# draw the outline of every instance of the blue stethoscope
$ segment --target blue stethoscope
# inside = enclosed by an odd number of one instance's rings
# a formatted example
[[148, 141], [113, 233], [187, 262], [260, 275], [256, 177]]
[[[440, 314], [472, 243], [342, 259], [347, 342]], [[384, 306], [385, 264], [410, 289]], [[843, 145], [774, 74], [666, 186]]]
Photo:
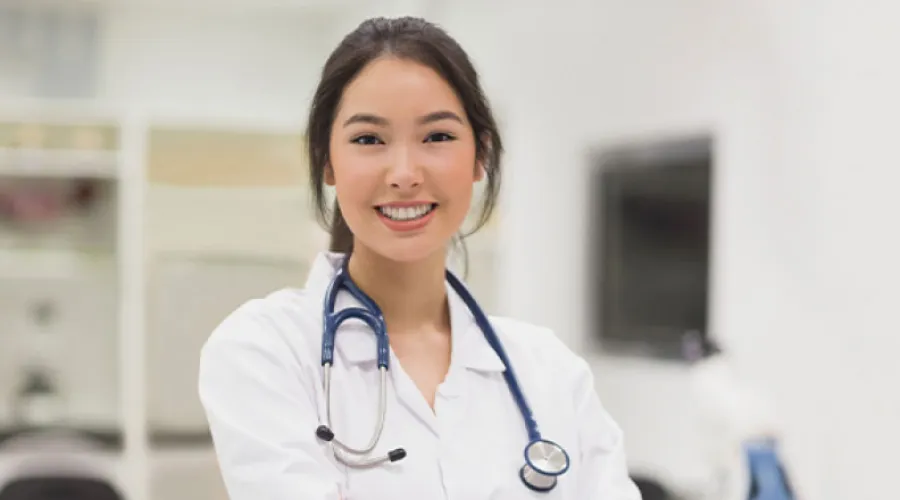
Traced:
[[[367, 457], [375, 448], [382, 434], [386, 414], [387, 374], [389, 367], [390, 351], [384, 318], [378, 305], [354, 284], [347, 270], [346, 258], [330, 284], [325, 295], [323, 315], [324, 330], [322, 344], [322, 360], [326, 406], [326, 423], [315, 430], [319, 439], [331, 443], [336, 458], [347, 466], [355, 468], [367, 468], [398, 461], [406, 457], [406, 451], [402, 448], [396, 448], [381, 456]], [[351, 318], [363, 321], [372, 329], [376, 338], [377, 360], [380, 376], [378, 418], [373, 435], [366, 447], [361, 449], [353, 448], [338, 440], [331, 428], [331, 370], [333, 363], [336, 333], [340, 324]], [[528, 435], [529, 442], [524, 450], [525, 463], [519, 473], [521, 479], [528, 488], [540, 492], [548, 492], [556, 486], [558, 477], [568, 471], [570, 459], [566, 451], [558, 444], [543, 438], [505, 352], [487, 317], [463, 284], [448, 270], [445, 277], [473, 315], [486, 340], [504, 364], [504, 378], [524, 420]], [[347, 291], [364, 307], [350, 307], [335, 313], [336, 298], [342, 289]]]

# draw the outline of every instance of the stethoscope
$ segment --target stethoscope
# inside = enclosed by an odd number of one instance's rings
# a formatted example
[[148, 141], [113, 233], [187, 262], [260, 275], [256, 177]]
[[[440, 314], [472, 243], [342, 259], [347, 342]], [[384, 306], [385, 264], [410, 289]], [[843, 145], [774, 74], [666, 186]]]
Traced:
[[[319, 439], [331, 443], [336, 459], [347, 466], [355, 468], [368, 468], [402, 460], [407, 454], [403, 448], [396, 448], [381, 456], [368, 457], [378, 443], [382, 433], [386, 416], [387, 374], [389, 367], [390, 351], [385, 321], [378, 305], [354, 284], [347, 269], [346, 257], [330, 284], [325, 295], [323, 315], [324, 330], [322, 344], [322, 360], [326, 408], [326, 422], [315, 430]], [[352, 318], [363, 321], [372, 329], [376, 338], [377, 360], [380, 378], [378, 416], [373, 436], [364, 449], [354, 448], [336, 439], [331, 427], [331, 370], [333, 363], [336, 332], [341, 323]], [[522, 392], [509, 360], [495, 332], [485, 314], [463, 284], [448, 270], [445, 277], [473, 315], [486, 340], [504, 364], [504, 378], [524, 420], [529, 441], [524, 450], [525, 463], [519, 471], [520, 478], [527, 487], [537, 492], [548, 492], [556, 486], [558, 477], [568, 470], [571, 460], [563, 447], [542, 437], [530, 408]], [[341, 289], [348, 291], [364, 307], [353, 307], [334, 312], [336, 300]]]

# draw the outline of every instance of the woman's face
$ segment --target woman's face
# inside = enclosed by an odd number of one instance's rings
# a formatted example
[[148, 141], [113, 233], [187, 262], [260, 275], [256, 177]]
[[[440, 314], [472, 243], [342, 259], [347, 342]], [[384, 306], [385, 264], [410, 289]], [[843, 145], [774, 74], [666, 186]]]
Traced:
[[470, 206], [474, 183], [482, 179], [483, 169], [476, 162], [476, 146], [472, 128], [468, 122], [462, 105], [451, 86], [429, 67], [410, 61], [387, 57], [372, 61], [345, 89], [332, 129], [330, 141], [330, 164], [326, 170], [325, 181], [334, 187], [344, 217], [355, 238], [354, 248], [364, 247], [386, 258], [397, 261], [412, 261], [422, 259], [444, 250], [452, 237], [460, 229]]

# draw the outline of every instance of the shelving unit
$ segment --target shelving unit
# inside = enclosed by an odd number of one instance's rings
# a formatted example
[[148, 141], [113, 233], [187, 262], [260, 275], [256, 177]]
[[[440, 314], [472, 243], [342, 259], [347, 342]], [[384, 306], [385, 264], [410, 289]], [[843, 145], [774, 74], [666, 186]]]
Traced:
[[52, 151], [37, 149], [17, 149], [5, 148], [0, 150], [0, 175], [11, 177], [42, 178], [68, 178], [73, 177], [107, 179], [115, 179], [118, 174], [117, 168], [119, 160], [116, 152], [79, 150], [75, 149]]
[[[121, 449], [105, 456], [113, 462], [116, 478], [129, 500], [225, 499], [194, 386], [200, 345], [220, 320], [242, 301], [285, 285], [302, 284], [311, 249], [321, 247], [323, 234], [307, 221], [307, 201], [301, 188], [283, 188], [280, 176], [260, 181], [233, 179], [225, 185], [207, 177], [180, 184], [170, 178], [152, 179], [162, 168], [159, 162], [178, 160], [158, 137], [172, 134], [146, 117], [122, 112], [98, 113], [98, 106], [83, 105], [81, 114], [70, 106], [54, 107], [31, 102], [32, 110], [20, 103], [12, 113], [0, 108], [0, 187], [6, 181], [93, 179], [105, 185], [106, 206], [89, 221], [59, 220], [30, 231], [25, 224], [0, 228], [0, 307], [5, 317], [22, 318], [5, 324], [0, 333], [6, 347], [0, 357], [0, 397], [15, 389], [18, 369], [12, 358], [27, 351], [30, 322], [26, 311], [37, 296], [59, 304], [69, 322], [57, 326], [66, 334], [62, 349], [70, 354], [57, 368], [77, 382], [60, 388], [68, 397], [64, 424], [113, 436]], [[94, 150], [42, 146], [40, 139], [24, 147], [9, 140], [11, 128], [59, 127], [68, 124], [74, 127], [100, 124], [115, 129], [114, 149]], [[209, 135], [268, 137], [278, 143], [270, 171], [295, 176], [302, 153], [289, 154], [291, 129], [273, 131], [270, 125], [261, 125], [259, 134], [245, 123], [241, 128], [193, 131]], [[0, 436], [13, 430], [8, 397], [0, 399]], [[193, 156], [204, 146], [186, 132]], [[263, 144], [254, 146], [264, 157], [274, 151]], [[190, 317], [184, 317], [183, 304], [190, 303]], [[85, 313], [80, 316], [68, 311], [78, 306]], [[226, 294], [229, 279], [239, 281]]]
[[[122, 146], [129, 135], [136, 135], [117, 114], [100, 112], [92, 103], [64, 103], [56, 105], [20, 99], [0, 106], [0, 189], [8, 199], [0, 229], [0, 309], [5, 320], [0, 332], [3, 344], [0, 380], [0, 432], [9, 436], [39, 423], [14, 419], [17, 408], [31, 399], [12, 399], [22, 388], [27, 367], [33, 365], [50, 376], [62, 407], [51, 423], [103, 436], [109, 448], [98, 460], [108, 462], [117, 483], [132, 498], [142, 498], [139, 457], [139, 418], [129, 409], [135, 382], [131, 339], [138, 337], [133, 319], [140, 310], [127, 291], [141, 287], [139, 271], [122, 263], [140, 259], [141, 248], [128, 239], [132, 214], [123, 205], [132, 203], [127, 194], [141, 191], [139, 176], [128, 175], [142, 166], [125, 161]], [[61, 192], [57, 214], [34, 221], [14, 216], [11, 207], [28, 200], [16, 198], [26, 189], [45, 195], [55, 189]], [[90, 204], [72, 207], [69, 197], [81, 187], [92, 191]], [[34, 311], [41, 306], [53, 311], [51, 322], [41, 327]], [[12, 462], [17, 458], [0, 453], [0, 462]]]

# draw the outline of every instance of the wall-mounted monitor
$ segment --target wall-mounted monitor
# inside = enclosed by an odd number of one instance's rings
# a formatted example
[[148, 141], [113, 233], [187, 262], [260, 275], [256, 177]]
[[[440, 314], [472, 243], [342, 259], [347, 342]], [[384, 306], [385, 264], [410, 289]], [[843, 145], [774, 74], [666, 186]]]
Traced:
[[666, 358], [683, 358], [686, 338], [706, 338], [708, 323], [712, 179], [713, 169], [712, 140], [707, 137], [633, 143], [604, 150], [595, 159], [595, 169], [591, 184], [592, 214], [590, 219], [591, 314], [595, 335], [604, 351], [619, 351]]

